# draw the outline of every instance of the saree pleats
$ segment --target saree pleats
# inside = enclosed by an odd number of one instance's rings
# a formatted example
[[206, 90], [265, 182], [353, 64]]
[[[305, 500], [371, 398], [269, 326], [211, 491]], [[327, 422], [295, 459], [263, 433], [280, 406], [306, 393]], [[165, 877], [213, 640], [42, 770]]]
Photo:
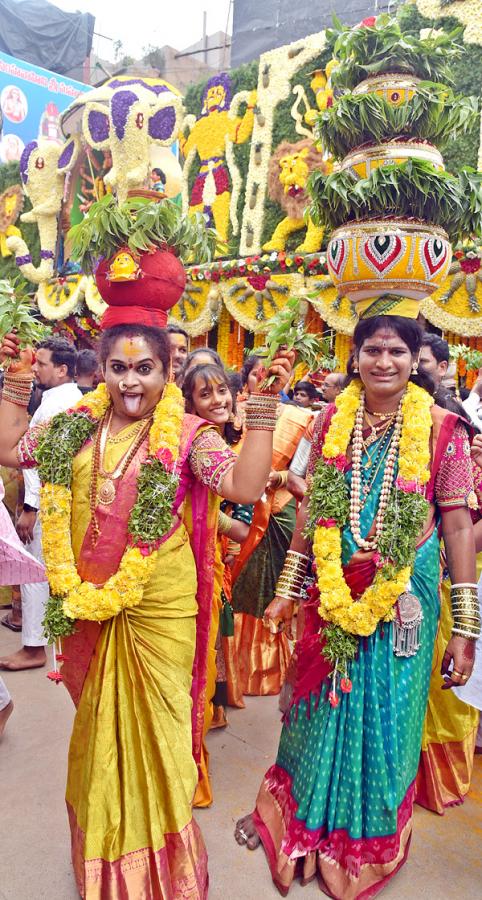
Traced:
[[[306, 880], [316, 871], [332, 896], [345, 900], [377, 892], [382, 882], [396, 871], [406, 852], [410, 836], [414, 787], [438, 612], [437, 582], [438, 568], [438, 539], [434, 532], [418, 553], [412, 586], [423, 606], [422, 644], [416, 656], [408, 658], [395, 657], [392, 648], [391, 628], [380, 626], [374, 634], [363, 641], [357, 658], [351, 665], [352, 692], [341, 696], [339, 705], [333, 709], [327, 701], [328, 683], [318, 684], [318, 689], [292, 706], [282, 732], [276, 764], [268, 771], [257, 799], [256, 818], [264, 845], [270, 859], [273, 878], [286, 891], [294, 877], [298, 858]], [[296, 649], [297, 657], [303, 659], [303, 641], [311, 642], [310, 633], [304, 635]]]
[[[341, 900], [374, 896], [404, 863], [410, 843], [414, 789], [439, 609], [438, 593], [439, 543], [435, 530], [418, 550], [411, 588], [421, 602], [423, 614], [421, 646], [414, 657], [396, 657], [392, 649], [392, 625], [380, 625], [370, 637], [362, 639], [356, 659], [350, 665], [351, 693], [340, 693], [338, 706], [332, 707], [328, 701], [330, 686], [326, 663], [320, 665], [318, 682], [309, 681], [303, 662], [313, 656], [314, 641], [318, 641], [317, 654], [320, 659], [320, 620], [316, 610], [316, 597], [306, 605], [304, 633], [294, 652], [299, 663], [296, 678], [303, 683], [294, 685], [292, 705], [285, 717], [276, 764], [267, 772], [256, 801], [255, 821], [270, 863], [273, 880], [282, 893], [286, 894], [294, 877], [299, 874], [305, 883], [317, 875], [325, 892]], [[371, 581], [370, 569], [362, 564], [362, 579]], [[356, 572], [347, 578], [348, 583], [357, 581]]]
[[288, 641], [284, 634], [271, 634], [263, 624], [264, 612], [274, 596], [277, 581], [281, 572], [296, 521], [296, 504], [294, 498], [275, 515], [271, 515], [265, 534], [237, 578], [232, 592], [235, 615], [235, 644], [243, 693], [250, 695], [270, 695], [279, 693], [286, 673], [290, 655]]
[[422, 739], [422, 748], [416, 782], [416, 803], [441, 815], [445, 808], [462, 803], [469, 789], [472, 775], [475, 743], [479, 716], [479, 711], [463, 702], [450, 690], [441, 691], [442, 678], [440, 671], [443, 655], [451, 634], [453, 623], [450, 607], [450, 586], [448, 581], [443, 581], [441, 592], [441, 617], [434, 650], [429, 696]]
[[185, 529], [181, 526], [162, 548], [161, 563], [139, 606], [125, 611], [102, 625], [79, 701], [70, 745], [67, 801], [71, 823], [74, 866], [80, 895], [88, 900], [144, 897], [148, 900], [169, 900], [180, 897], [196, 899], [207, 896], [207, 854], [200, 834], [192, 818], [191, 805], [197, 781], [197, 769], [192, 756], [190, 691], [196, 628], [195, 608], [196, 574], [193, 556]]
[[279, 695], [288, 668], [290, 657], [290, 650], [288, 640], [284, 634], [271, 634], [263, 624], [263, 620], [248, 614], [240, 613], [235, 613], [235, 633], [234, 637], [239, 670], [239, 676], [243, 694], [258, 696]]

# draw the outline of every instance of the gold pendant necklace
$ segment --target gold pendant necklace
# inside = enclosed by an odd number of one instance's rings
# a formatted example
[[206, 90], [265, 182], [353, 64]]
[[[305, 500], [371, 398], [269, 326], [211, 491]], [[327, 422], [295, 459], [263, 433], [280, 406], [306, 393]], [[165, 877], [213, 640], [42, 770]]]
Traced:
[[121, 458], [118, 464], [112, 472], [105, 471], [104, 466], [105, 455], [113, 413], [112, 407], [111, 411], [102, 428], [100, 438], [98, 476], [104, 480], [98, 491], [97, 496], [99, 504], [104, 505], [111, 505], [115, 498], [117, 487], [115, 482], [123, 475], [143, 440], [147, 429], [150, 427], [150, 420], [139, 423], [137, 429], [134, 433], [134, 442]]
[[[120, 461], [112, 472], [106, 472], [103, 466], [105, 452], [113, 411], [112, 406], [109, 412], [100, 424], [95, 437], [92, 455], [92, 464], [90, 498], [90, 505], [92, 525], [92, 538], [94, 547], [99, 535], [99, 529], [95, 512], [96, 505], [109, 506], [114, 502], [117, 491], [117, 483], [132, 461], [143, 441], [151, 425], [151, 418], [140, 424], [138, 431], [134, 435], [134, 441], [124, 454]], [[98, 487], [99, 478], [104, 479], [103, 483]]]

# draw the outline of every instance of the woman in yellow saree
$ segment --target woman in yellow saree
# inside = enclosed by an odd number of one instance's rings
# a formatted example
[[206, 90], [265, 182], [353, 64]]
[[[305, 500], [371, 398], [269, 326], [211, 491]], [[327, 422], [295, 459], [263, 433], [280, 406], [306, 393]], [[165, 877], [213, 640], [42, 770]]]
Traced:
[[[237, 458], [218, 433], [196, 416], [184, 415], [178, 388], [164, 383], [169, 369], [169, 346], [164, 331], [145, 325], [146, 309], [128, 318], [123, 308], [124, 325], [108, 319], [101, 352], [106, 382], [71, 411], [58, 415], [42, 433], [28, 433], [24, 397], [31, 382], [29, 354], [21, 353], [20, 371], [8, 371], [0, 416], [0, 462], [6, 465], [38, 466], [43, 481], [42, 510], [45, 556], [53, 598], [47, 624], [54, 635], [60, 620], [76, 626], [72, 635], [63, 639], [62, 672], [49, 673], [53, 680], [64, 680], [77, 706], [69, 755], [67, 801], [72, 837], [72, 853], [79, 894], [87, 900], [173, 900], [180, 897], [201, 900], [207, 896], [207, 853], [191, 808], [198, 777], [205, 700], [207, 648], [211, 615], [215, 492], [240, 503], [256, 499], [263, 490], [271, 460], [276, 398], [258, 394], [258, 408], [251, 411], [243, 452]], [[66, 488], [52, 460], [67, 459], [63, 448], [78, 434], [84, 435], [70, 458], [71, 471]], [[288, 380], [289, 360], [279, 359], [272, 365], [276, 391]], [[135, 534], [151, 534], [161, 508], [167, 517], [159, 539], [136, 539]], [[18, 339], [12, 335], [5, 336], [0, 356], [19, 356]]]

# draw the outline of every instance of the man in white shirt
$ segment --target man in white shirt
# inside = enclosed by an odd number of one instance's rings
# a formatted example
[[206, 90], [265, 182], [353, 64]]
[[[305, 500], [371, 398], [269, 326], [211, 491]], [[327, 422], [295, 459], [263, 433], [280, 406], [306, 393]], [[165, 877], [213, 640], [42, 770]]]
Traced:
[[[49, 420], [59, 412], [67, 410], [83, 397], [74, 380], [77, 353], [75, 349], [65, 338], [54, 337], [39, 343], [33, 368], [36, 379], [43, 392], [41, 404], [34, 414], [30, 423], [32, 427]], [[46, 658], [45, 647], [47, 643], [43, 631], [42, 622], [49, 593], [48, 582], [21, 585], [22, 609], [22, 648], [14, 654], [0, 659], [0, 669], [15, 671], [45, 666]], [[29, 551], [38, 561], [43, 562], [41, 542], [41, 528], [38, 512], [40, 504], [40, 480], [36, 468], [24, 470], [25, 494], [24, 509], [17, 522], [17, 532]]]
[[479, 369], [478, 377], [469, 394], [462, 404], [465, 410], [470, 417], [475, 428], [482, 431], [482, 370]]

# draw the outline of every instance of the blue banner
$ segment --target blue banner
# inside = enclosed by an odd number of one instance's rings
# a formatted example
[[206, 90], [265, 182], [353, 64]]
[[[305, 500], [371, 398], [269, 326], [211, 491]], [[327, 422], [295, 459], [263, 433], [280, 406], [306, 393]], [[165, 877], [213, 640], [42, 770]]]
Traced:
[[3, 131], [0, 143], [0, 162], [19, 160], [24, 147], [28, 142], [42, 138], [63, 144], [63, 139], [59, 123], [59, 115], [79, 94], [92, 90], [90, 86], [51, 72], [0, 52], [0, 105], [3, 116]]

